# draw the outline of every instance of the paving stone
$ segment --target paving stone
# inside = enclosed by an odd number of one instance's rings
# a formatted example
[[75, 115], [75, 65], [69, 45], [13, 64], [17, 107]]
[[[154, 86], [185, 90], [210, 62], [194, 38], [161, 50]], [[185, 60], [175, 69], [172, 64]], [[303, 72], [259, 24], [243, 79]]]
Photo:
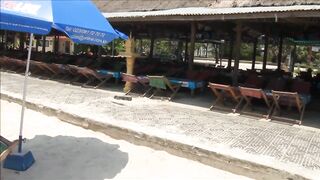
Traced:
[[[270, 122], [262, 121], [242, 116], [233, 116], [207, 110], [200, 110], [190, 107], [177, 105], [166, 101], [150, 100], [145, 98], [135, 97], [130, 101], [118, 101], [112, 98], [116, 95], [123, 95], [122, 91], [117, 93], [101, 90], [90, 89], [49, 81], [30, 78], [28, 89], [28, 100], [36, 103], [58, 107], [63, 110], [69, 110], [84, 116], [96, 116], [102, 121], [105, 119], [114, 119], [122, 122], [135, 123], [142, 127], [151, 128], [155, 128], [164, 132], [185, 136], [202, 143], [225, 146], [231, 149], [240, 149], [250, 155], [259, 155], [272, 158], [280, 162], [288, 163], [292, 163], [311, 170], [320, 170], [320, 131], [316, 129], [312, 130]], [[21, 92], [23, 81], [23, 76], [6, 73], [1, 73], [1, 92], [12, 96], [21, 97]]]

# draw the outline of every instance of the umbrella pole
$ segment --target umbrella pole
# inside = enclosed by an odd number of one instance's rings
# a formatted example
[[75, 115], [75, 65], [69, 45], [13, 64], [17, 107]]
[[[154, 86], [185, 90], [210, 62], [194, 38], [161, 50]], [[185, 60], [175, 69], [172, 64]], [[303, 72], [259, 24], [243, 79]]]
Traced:
[[26, 65], [25, 76], [23, 90], [23, 97], [21, 113], [20, 126], [19, 139], [19, 143], [18, 152], [21, 153], [22, 149], [22, 140], [23, 123], [24, 119], [25, 105], [27, 89], [27, 85], [29, 73], [29, 69], [31, 54], [32, 48], [33, 32], [32, 34], [31, 32], [30, 37], [28, 52], [27, 63]]

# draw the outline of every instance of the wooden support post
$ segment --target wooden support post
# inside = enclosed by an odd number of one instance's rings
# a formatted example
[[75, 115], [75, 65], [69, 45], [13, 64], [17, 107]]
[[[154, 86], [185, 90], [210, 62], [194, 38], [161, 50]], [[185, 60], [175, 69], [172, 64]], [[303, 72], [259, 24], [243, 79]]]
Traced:
[[281, 70], [282, 57], [283, 43], [283, 36], [284, 35], [280, 34], [279, 45], [278, 57], [277, 64], [277, 69], [280, 70]]
[[253, 43], [253, 50], [252, 65], [252, 70], [256, 69], [255, 68], [256, 58], [257, 48], [258, 40], [256, 37]]
[[7, 50], [7, 45], [8, 41], [7, 43], [8, 35], [8, 33], [6, 29], [4, 32], [4, 41], [5, 45], [4, 43], [4, 49]]
[[36, 40], [36, 46], [35, 51], [38, 52], [39, 42], [39, 36], [35, 36]]
[[60, 44], [60, 36], [57, 36], [57, 49], [56, 53], [59, 54]]
[[229, 43], [229, 49], [230, 47], [229, 51], [229, 55], [227, 68], [229, 68], [230, 69], [232, 65], [233, 50], [233, 42], [234, 44], [233, 40], [234, 41], [232, 37]]
[[242, 24], [239, 22], [236, 27], [236, 38], [234, 52], [235, 52], [234, 56], [235, 62], [234, 61], [233, 77], [232, 75], [233, 86], [238, 86], [238, 74], [239, 70], [240, 54], [241, 41], [242, 31]]
[[188, 53], [189, 55], [188, 50], [188, 38], [186, 38], [185, 47], [185, 56], [184, 59], [186, 63], [188, 59]]
[[42, 53], [44, 54], [45, 53], [46, 45], [46, 36], [42, 36]]
[[[133, 74], [136, 55], [135, 52], [135, 45], [134, 38], [130, 35], [129, 39], [125, 42], [125, 46], [126, 50], [125, 54], [126, 56], [126, 60], [127, 74]], [[132, 83], [128, 82], [126, 82], [125, 86], [123, 90], [125, 91], [123, 92], [128, 92], [132, 87]]]
[[55, 54], [57, 50], [57, 38], [58, 37], [54, 36], [53, 45], [53, 53]]
[[208, 58], [208, 45], [210, 44], [206, 43], [205, 53], [205, 57]]
[[139, 54], [142, 54], [143, 50], [143, 44], [142, 46], [143, 41], [141, 37], [139, 40]]
[[1, 33], [1, 43], [4, 43], [4, 32], [2, 31], [0, 31]]
[[266, 70], [267, 61], [268, 55], [268, 50], [269, 42], [269, 38], [266, 34], [265, 36], [265, 40], [264, 49], [263, 64], [262, 69], [265, 70]]
[[154, 52], [154, 48], [155, 38], [153, 32], [151, 35], [150, 43], [150, 47], [149, 58], [152, 59], [153, 57]]
[[289, 72], [293, 73], [294, 71], [294, 65], [296, 61], [297, 56], [296, 51], [296, 45], [294, 45], [294, 47], [291, 53], [289, 65]]
[[219, 55], [218, 48], [218, 44], [216, 44], [214, 45], [215, 51], [215, 63], [218, 64], [219, 64]]
[[24, 50], [25, 37], [25, 33], [20, 33], [20, 39], [19, 50], [22, 51]]
[[102, 55], [102, 46], [98, 46], [97, 57], [99, 60], [101, 59]]
[[189, 54], [188, 63], [188, 69], [191, 70], [193, 69], [194, 55], [195, 46], [196, 34], [196, 24], [197, 23], [193, 22], [191, 24], [190, 40]]
[[176, 54], [178, 61], [182, 61], [182, 58], [181, 53], [182, 55], [183, 42], [179, 39], [178, 41], [177, 54]]

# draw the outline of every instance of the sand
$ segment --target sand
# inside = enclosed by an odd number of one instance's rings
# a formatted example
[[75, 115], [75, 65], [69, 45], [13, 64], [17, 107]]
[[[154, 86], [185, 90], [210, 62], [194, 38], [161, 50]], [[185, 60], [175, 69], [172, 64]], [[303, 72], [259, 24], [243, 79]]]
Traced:
[[[237, 175], [207, 166], [197, 162], [171, 155], [163, 151], [154, 150], [147, 147], [133, 145], [125, 141], [113, 139], [101, 133], [91, 131], [62, 122], [54, 117], [49, 117], [35, 111], [27, 110], [26, 115], [24, 129], [24, 136], [28, 139], [24, 146], [24, 150], [32, 150], [36, 160], [35, 164], [25, 172], [17, 172], [5, 169], [1, 169], [1, 180], [87, 180], [120, 179], [238, 179], [250, 179], [245, 177]], [[20, 111], [21, 106], [1, 100], [1, 135], [11, 140], [17, 138], [19, 129]]]

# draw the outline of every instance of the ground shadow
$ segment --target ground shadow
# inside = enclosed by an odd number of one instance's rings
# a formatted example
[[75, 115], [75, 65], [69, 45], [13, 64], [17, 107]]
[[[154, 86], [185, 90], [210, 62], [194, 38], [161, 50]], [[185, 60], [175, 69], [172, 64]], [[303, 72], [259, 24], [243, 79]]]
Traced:
[[114, 144], [109, 144], [95, 138], [83, 138], [67, 136], [60, 136], [52, 137], [41, 135], [27, 141], [25, 145], [25, 149], [31, 149], [37, 162], [29, 169], [25, 172], [15, 172], [11, 170], [3, 169], [2, 168], [1, 179], [10, 180], [63, 180], [61, 179], [70, 180], [101, 180], [113, 178], [125, 167], [128, 162], [128, 154], [119, 150], [119, 146]]

